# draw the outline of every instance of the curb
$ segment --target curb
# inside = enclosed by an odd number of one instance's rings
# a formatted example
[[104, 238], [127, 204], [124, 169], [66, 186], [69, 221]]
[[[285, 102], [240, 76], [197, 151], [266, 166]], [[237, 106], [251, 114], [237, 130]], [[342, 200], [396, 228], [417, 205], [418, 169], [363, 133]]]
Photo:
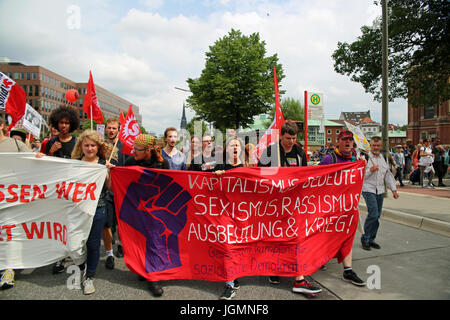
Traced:
[[[381, 218], [390, 221], [402, 224], [416, 228], [450, 237], [450, 223], [443, 221], [410, 214], [395, 210], [383, 208]], [[367, 207], [364, 205], [359, 205], [359, 211], [362, 212], [367, 213]]]

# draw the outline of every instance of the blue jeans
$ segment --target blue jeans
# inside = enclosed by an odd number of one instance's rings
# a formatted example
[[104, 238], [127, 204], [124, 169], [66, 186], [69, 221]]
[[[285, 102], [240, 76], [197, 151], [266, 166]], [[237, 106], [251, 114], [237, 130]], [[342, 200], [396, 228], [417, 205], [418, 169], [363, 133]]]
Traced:
[[107, 207], [106, 206], [102, 207], [97, 207], [96, 212], [94, 216], [93, 221], [88, 239], [86, 244], [87, 250], [87, 258], [86, 262], [87, 266], [86, 275], [90, 277], [95, 276], [97, 267], [99, 262], [100, 254], [100, 249], [103, 229], [106, 221], [107, 213]]
[[364, 233], [361, 238], [362, 241], [371, 243], [375, 240], [379, 226], [379, 219], [382, 211], [382, 207], [384, 199], [384, 194], [378, 194], [367, 192], [361, 192], [365, 200], [368, 211], [368, 215], [365, 221], [364, 226]]

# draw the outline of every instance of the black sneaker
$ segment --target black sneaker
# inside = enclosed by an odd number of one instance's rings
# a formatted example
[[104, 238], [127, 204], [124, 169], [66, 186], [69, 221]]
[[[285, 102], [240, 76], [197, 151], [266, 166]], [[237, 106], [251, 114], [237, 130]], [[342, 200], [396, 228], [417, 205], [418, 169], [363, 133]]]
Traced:
[[381, 246], [378, 244], [374, 242], [372, 242], [370, 243], [370, 247], [371, 247], [375, 249], [381, 249]]
[[52, 273], [55, 274], [56, 274], [64, 272], [65, 268], [64, 263], [65, 263], [65, 259], [63, 259], [59, 261], [53, 266]]
[[349, 282], [357, 286], [365, 286], [366, 284], [364, 281], [359, 278], [353, 270], [348, 270], [350, 271], [344, 271], [343, 276], [343, 280], [347, 282]]
[[236, 293], [235, 289], [234, 289], [229, 285], [225, 285], [224, 291], [223, 292], [219, 298], [221, 300], [230, 300], [234, 297]]
[[366, 250], [370, 251], [371, 250], [371, 246], [369, 242], [364, 242], [366, 241], [361, 240], [362, 247], [365, 251]]
[[112, 256], [108, 256], [106, 259], [105, 263], [105, 267], [108, 269], [113, 270], [115, 265], [114, 261], [114, 257]]
[[321, 292], [323, 290], [319, 287], [317, 287], [308, 282], [305, 278], [304, 280], [300, 281], [294, 281], [294, 284], [292, 290], [293, 292], [297, 293], [316, 294]]
[[280, 277], [278, 276], [270, 276], [269, 279], [269, 283], [276, 285], [280, 284]]
[[123, 249], [121, 245], [118, 245], [117, 248], [116, 255], [114, 255], [118, 258], [120, 258], [124, 257]]
[[232, 282], [234, 282], [233, 289], [237, 290], [238, 288], [239, 290], [240, 286], [238, 279], [236, 279]]
[[151, 292], [155, 297], [159, 297], [162, 296], [164, 291], [163, 290], [161, 286], [156, 282], [148, 282], [148, 287]]

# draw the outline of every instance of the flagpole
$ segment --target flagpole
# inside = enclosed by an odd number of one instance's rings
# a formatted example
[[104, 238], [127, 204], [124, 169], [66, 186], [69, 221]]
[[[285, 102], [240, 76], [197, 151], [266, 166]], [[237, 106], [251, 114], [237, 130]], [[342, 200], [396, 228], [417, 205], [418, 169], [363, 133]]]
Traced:
[[304, 111], [304, 144], [305, 144], [304, 148], [306, 155], [307, 161], [309, 161], [308, 148], [308, 119], [307, 98], [307, 91], [305, 91], [304, 94], [304, 100], [305, 104]]
[[91, 130], [93, 130], [93, 121], [92, 117], [93, 119], [92, 110], [92, 104], [91, 102], [90, 110], [90, 114], [91, 126]]
[[110, 162], [115, 149], [116, 149], [117, 144], [119, 139], [117, 138], [116, 137], [116, 141], [111, 152], [110, 156], [108, 160], [108, 162]]

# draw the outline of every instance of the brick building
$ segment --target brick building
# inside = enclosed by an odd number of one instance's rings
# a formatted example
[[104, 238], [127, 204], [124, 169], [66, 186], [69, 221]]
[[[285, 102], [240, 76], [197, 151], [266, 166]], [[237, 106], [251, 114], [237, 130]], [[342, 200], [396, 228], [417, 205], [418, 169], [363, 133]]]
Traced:
[[447, 101], [438, 106], [430, 106], [423, 108], [414, 108], [410, 105], [408, 105], [408, 119], [407, 138], [412, 140], [412, 144], [418, 144], [420, 139], [440, 137], [442, 144], [450, 144], [450, 113], [449, 104], [450, 100]]
[[[71, 106], [77, 109], [80, 119], [80, 128], [85, 121], [88, 120], [87, 115], [82, 110], [84, 96], [86, 92], [87, 82], [83, 83], [78, 83], [73, 81], [43, 67], [39, 66], [29, 66], [16, 62], [0, 62], [0, 71], [12, 79], [23, 88], [27, 95], [27, 103], [40, 113], [48, 124], [49, 114], [61, 105]], [[96, 84], [96, 92], [100, 107], [106, 119], [113, 117], [119, 117], [119, 110], [126, 112], [131, 104], [134, 113], [139, 124], [142, 124], [142, 117], [139, 113], [139, 107], [116, 95], [101, 87]], [[65, 93], [70, 89], [77, 89], [81, 97], [76, 102], [72, 103], [66, 100]], [[6, 114], [0, 111], [0, 117], [6, 118]], [[88, 72], [85, 77], [88, 79]]]

